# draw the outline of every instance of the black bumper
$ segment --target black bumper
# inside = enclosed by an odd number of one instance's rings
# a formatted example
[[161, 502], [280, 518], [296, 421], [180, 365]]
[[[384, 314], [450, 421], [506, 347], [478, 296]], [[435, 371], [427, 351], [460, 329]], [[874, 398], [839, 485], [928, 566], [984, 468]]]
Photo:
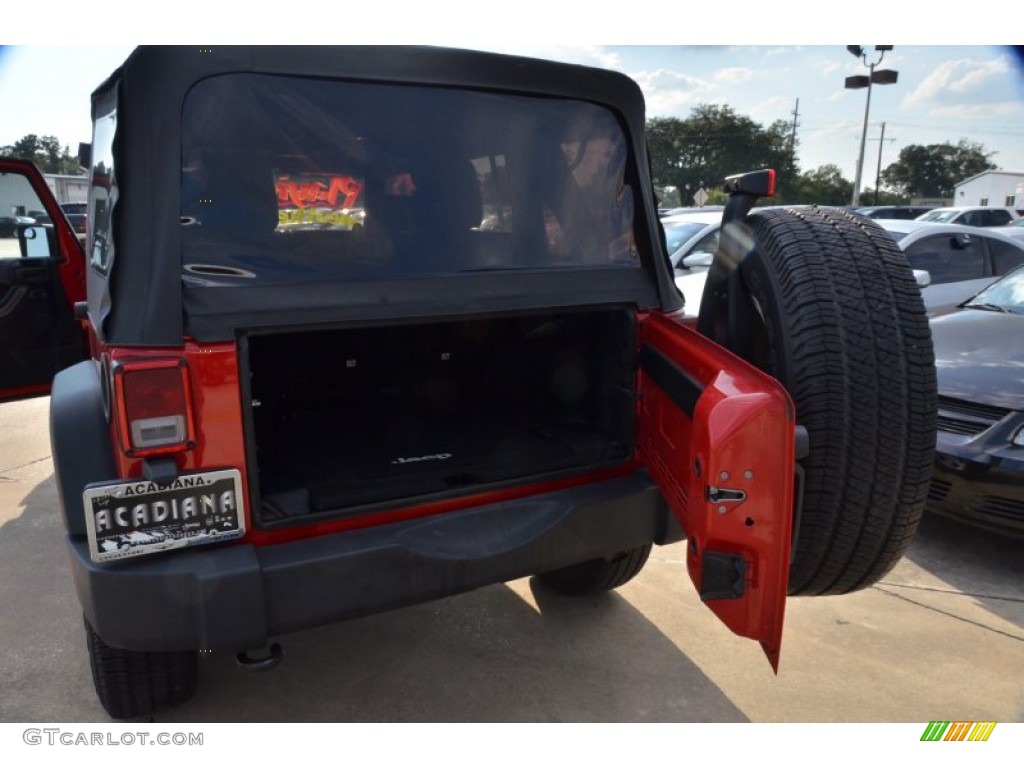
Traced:
[[203, 649], [235, 652], [260, 648], [275, 636], [324, 624], [422, 602], [612, 554], [652, 542], [667, 543], [683, 536], [649, 476], [640, 470], [628, 477], [433, 517], [258, 548], [247, 545], [180, 551], [102, 565], [90, 562], [85, 540], [69, 536], [72, 572], [84, 613], [103, 640], [116, 647], [142, 651]]
[[945, 440], [940, 436], [927, 504], [927, 510], [957, 519], [972, 525], [1005, 534], [1024, 536], [1024, 448], [1011, 445], [1004, 439], [968, 440], [958, 443], [953, 440]]

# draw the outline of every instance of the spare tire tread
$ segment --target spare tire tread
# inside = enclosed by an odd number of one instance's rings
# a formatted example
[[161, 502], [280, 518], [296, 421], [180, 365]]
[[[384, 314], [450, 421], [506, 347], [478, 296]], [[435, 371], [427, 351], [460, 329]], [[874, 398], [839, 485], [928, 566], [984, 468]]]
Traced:
[[751, 267], [743, 267], [749, 291], [760, 307], [771, 354], [758, 362], [787, 386], [797, 406], [797, 421], [810, 432], [810, 454], [805, 461], [804, 509], [790, 570], [790, 594], [842, 594], [876, 583], [902, 557], [919, 523], [930, 478], [934, 442], [935, 386], [934, 359], [923, 301], [906, 259], [891, 238], [872, 222], [839, 209], [754, 210], [748, 220], [756, 250]]

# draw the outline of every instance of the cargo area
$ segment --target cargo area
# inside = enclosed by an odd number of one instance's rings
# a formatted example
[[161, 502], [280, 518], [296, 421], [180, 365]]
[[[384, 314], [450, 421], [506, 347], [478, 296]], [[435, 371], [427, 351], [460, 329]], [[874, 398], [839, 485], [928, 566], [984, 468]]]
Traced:
[[259, 489], [258, 524], [338, 517], [414, 501], [471, 493], [508, 484], [566, 475], [621, 463], [631, 457], [635, 411], [635, 312], [627, 307], [494, 316], [436, 322], [249, 335], [244, 339], [252, 389], [248, 436]]

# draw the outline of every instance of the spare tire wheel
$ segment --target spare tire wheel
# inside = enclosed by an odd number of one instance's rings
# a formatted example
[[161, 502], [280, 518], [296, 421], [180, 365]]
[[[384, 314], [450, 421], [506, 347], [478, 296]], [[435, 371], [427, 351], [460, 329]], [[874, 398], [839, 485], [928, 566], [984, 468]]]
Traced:
[[809, 452], [802, 460], [802, 507], [798, 504], [789, 582], [789, 595], [842, 594], [872, 585], [888, 572], [905, 553], [920, 521], [931, 475], [935, 434], [936, 386], [932, 341], [922, 298], [906, 258], [891, 237], [874, 222], [839, 209], [809, 208], [752, 210], [741, 224], [726, 227], [721, 241], [724, 254], [744, 255], [738, 271], [752, 321], [744, 355], [787, 387], [796, 407], [797, 421], [809, 434]]

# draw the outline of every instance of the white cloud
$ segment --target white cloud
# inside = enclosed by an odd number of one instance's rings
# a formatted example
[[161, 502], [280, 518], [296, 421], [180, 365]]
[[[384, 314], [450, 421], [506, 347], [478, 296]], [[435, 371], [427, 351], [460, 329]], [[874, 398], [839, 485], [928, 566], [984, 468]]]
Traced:
[[839, 138], [843, 139], [851, 137], [858, 139], [861, 131], [861, 124], [845, 120], [843, 121], [836, 121], [828, 124], [809, 132], [809, 136], [818, 139], [826, 139]]
[[778, 119], [783, 119], [790, 120], [792, 117], [791, 111], [795, 105], [795, 100], [784, 97], [778, 96], [767, 99], [752, 106], [749, 111], [749, 116], [757, 121], [765, 123], [771, 123]]
[[973, 59], [957, 59], [943, 62], [930, 74], [902, 102], [902, 108], [928, 107], [935, 108], [947, 108], [951, 102], [958, 103], [966, 99], [976, 103], [991, 100], [991, 92], [986, 91], [993, 86], [999, 89], [1005, 88], [1010, 70], [1010, 62], [1006, 56], [984, 61]]
[[634, 72], [629, 75], [644, 88], [658, 89], [677, 88], [693, 91], [708, 91], [711, 87], [706, 80], [673, 70], [667, 69], [659, 69], [648, 72]]
[[644, 94], [648, 116], [683, 116], [689, 108], [706, 99], [713, 89], [712, 85], [705, 80], [668, 69], [659, 69], [649, 72], [635, 72], [629, 74], [640, 86]]
[[959, 93], [974, 91], [996, 78], [1001, 82], [1005, 80], [1005, 76], [1010, 72], [1009, 62], [1004, 58], [999, 58], [982, 64], [950, 84], [950, 90]]
[[719, 70], [712, 75], [713, 80], [718, 83], [724, 83], [732, 85], [749, 81], [754, 75], [754, 71], [748, 68], [734, 67]]

